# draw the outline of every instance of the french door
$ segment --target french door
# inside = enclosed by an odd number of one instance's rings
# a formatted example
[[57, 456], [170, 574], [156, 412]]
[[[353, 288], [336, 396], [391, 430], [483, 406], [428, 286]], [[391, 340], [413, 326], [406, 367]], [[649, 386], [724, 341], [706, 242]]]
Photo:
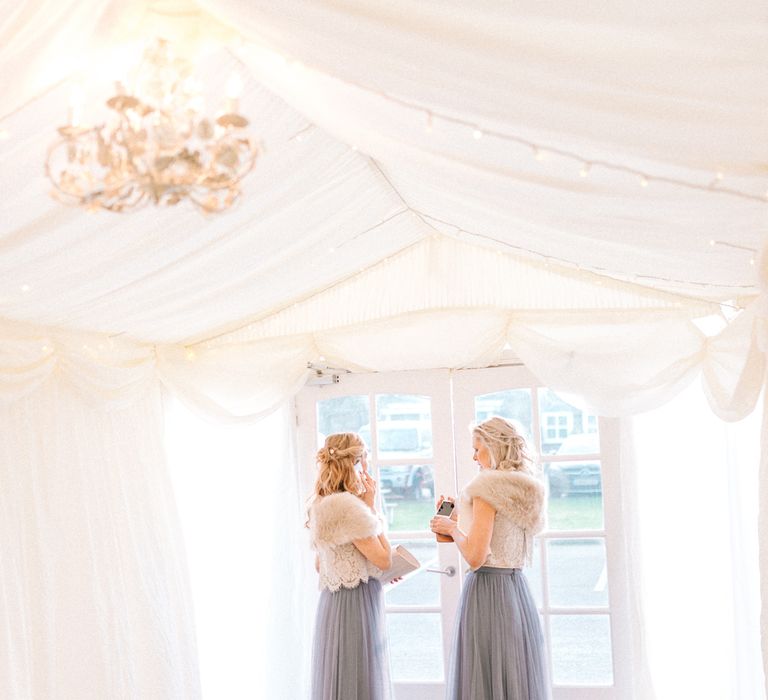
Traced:
[[[413, 553], [422, 565], [419, 571], [385, 591], [385, 600], [392, 672], [397, 700], [436, 700], [444, 697], [445, 663], [460, 586], [459, 558], [454, 546], [437, 543], [427, 524], [434, 512], [435, 494], [452, 494], [456, 492], [449, 375], [447, 371], [357, 375], [342, 375], [339, 384], [306, 387], [297, 397], [297, 408], [300, 464], [311, 464], [319, 443], [330, 433], [352, 431], [360, 433], [367, 442], [381, 501], [380, 508], [386, 518], [393, 547], [400, 543]], [[305, 492], [310, 491], [313, 475], [307, 473]]]
[[540, 612], [546, 644], [553, 700], [624, 700], [631, 697], [627, 674], [629, 654], [623, 526], [621, 516], [621, 484], [619, 464], [619, 420], [601, 418], [566, 401], [541, 385], [524, 366], [454, 371], [452, 381], [458, 484], [466, 483], [476, 472], [466, 455], [472, 455], [469, 424], [496, 414], [516, 421], [525, 433], [548, 487], [547, 528], [536, 539], [533, 567], [524, 570]]
[[[428, 527], [437, 494], [453, 495], [477, 473], [472, 458], [470, 424], [494, 414], [515, 419], [526, 433], [549, 487], [549, 528], [538, 538], [533, 567], [525, 571], [541, 614], [547, 647], [554, 700], [613, 700], [627, 697], [622, 666], [615, 661], [627, 658], [625, 626], [626, 613], [620, 592], [625, 590], [619, 496], [617, 424], [571, 406], [544, 387], [523, 367], [451, 371], [444, 370], [367, 374], [341, 374], [339, 383], [305, 387], [297, 398], [297, 412], [300, 465], [314, 465], [314, 454], [328, 433], [347, 431], [359, 432], [368, 444], [373, 471], [379, 485], [380, 509], [387, 521], [392, 545], [403, 544], [421, 561], [421, 568], [385, 592], [392, 672], [397, 700], [430, 700], [444, 697], [444, 682], [457, 603], [466, 567], [453, 544], [437, 544]], [[309, 493], [315, 475], [308, 467], [302, 475], [304, 493]]]

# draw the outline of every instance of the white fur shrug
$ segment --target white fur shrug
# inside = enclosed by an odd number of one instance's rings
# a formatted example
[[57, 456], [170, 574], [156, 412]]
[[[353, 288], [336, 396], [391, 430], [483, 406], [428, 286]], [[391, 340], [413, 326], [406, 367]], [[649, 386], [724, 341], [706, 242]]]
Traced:
[[355, 587], [362, 581], [380, 575], [381, 571], [368, 561], [354, 545], [353, 541], [367, 538], [380, 533], [381, 524], [379, 520], [359, 497], [347, 492], [341, 492], [317, 499], [309, 508], [309, 526], [313, 545], [317, 551], [319, 563], [320, 587], [335, 591], [342, 587], [351, 588]]
[[506, 568], [518, 568], [531, 561], [534, 535], [545, 528], [545, 487], [537, 478], [525, 472], [483, 469], [473, 478], [461, 493], [459, 501], [459, 525], [464, 532], [468, 531], [472, 523], [472, 500], [479, 498], [491, 505], [496, 511], [489, 555], [483, 565]]

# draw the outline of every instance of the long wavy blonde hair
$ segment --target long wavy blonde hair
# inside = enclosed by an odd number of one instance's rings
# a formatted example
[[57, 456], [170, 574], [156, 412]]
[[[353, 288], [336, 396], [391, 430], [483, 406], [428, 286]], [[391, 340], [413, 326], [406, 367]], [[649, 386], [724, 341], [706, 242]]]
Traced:
[[472, 437], [477, 437], [488, 449], [491, 460], [491, 469], [521, 471], [531, 473], [535, 472], [535, 462], [531, 454], [530, 449], [521, 431], [513, 422], [498, 416], [494, 416], [472, 427]]
[[362, 439], [357, 433], [334, 433], [327, 437], [323, 446], [318, 451], [316, 457], [319, 470], [314, 489], [314, 496], [320, 497], [339, 492], [347, 491], [357, 495], [361, 492], [361, 485], [358, 477], [354, 469], [354, 465], [359, 462], [365, 450], [365, 445]]
[[335, 493], [348, 492], [359, 496], [363, 490], [362, 484], [354, 468], [355, 464], [359, 462], [366, 448], [362, 439], [357, 433], [336, 433], [328, 436], [316, 455], [318, 472], [312, 495], [308, 498], [307, 507], [308, 509], [316, 499]]

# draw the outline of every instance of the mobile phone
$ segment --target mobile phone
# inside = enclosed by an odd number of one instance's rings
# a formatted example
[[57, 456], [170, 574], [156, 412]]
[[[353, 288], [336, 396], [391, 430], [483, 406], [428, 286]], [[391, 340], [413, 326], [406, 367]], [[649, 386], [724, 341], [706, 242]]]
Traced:
[[[454, 509], [455, 505], [452, 501], [444, 500], [443, 501], [438, 508], [436, 514], [439, 515], [450, 517]], [[436, 542], [451, 542], [454, 540], [450, 535], [436, 534]]]

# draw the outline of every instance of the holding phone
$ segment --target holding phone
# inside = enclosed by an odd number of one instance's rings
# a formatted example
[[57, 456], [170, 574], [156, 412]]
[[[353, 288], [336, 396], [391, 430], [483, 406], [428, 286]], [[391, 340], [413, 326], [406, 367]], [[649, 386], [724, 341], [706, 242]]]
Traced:
[[[450, 517], [456, 505], [451, 501], [443, 500], [436, 512], [436, 515]], [[436, 534], [436, 540], [439, 542], [453, 542], [453, 538], [449, 535], [440, 534]]]

